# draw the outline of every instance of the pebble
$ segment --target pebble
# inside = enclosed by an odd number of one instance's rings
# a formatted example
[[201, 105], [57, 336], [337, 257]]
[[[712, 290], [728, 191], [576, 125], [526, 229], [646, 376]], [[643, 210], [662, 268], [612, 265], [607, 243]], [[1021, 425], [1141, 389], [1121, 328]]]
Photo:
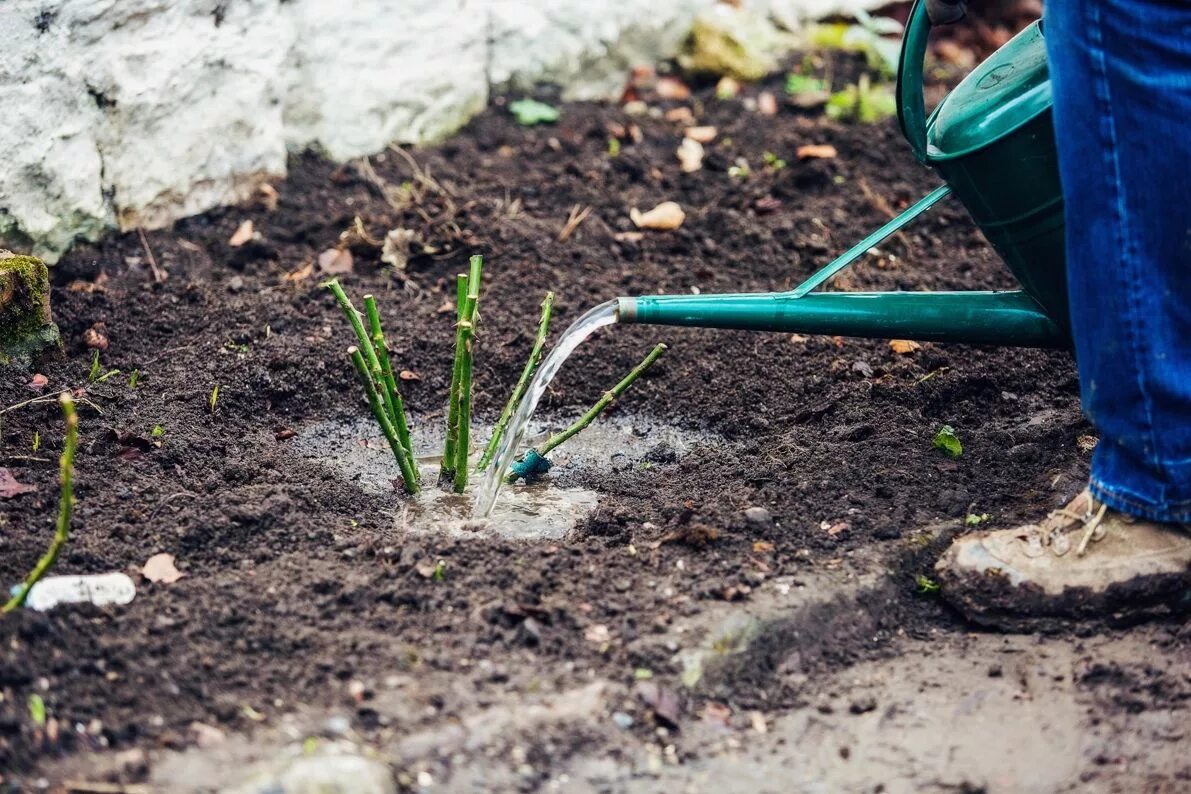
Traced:
[[228, 790], [229, 794], [397, 794], [396, 783], [387, 765], [381, 762], [356, 755], [339, 752], [335, 754], [319, 754], [294, 758], [284, 758], [261, 767], [243, 784]]
[[753, 506], [745, 509], [744, 514], [746, 521], [751, 525], [761, 527], [768, 527], [772, 522], [772, 517], [770, 512], [767, 508], [758, 506]]
[[621, 729], [627, 730], [633, 726], [634, 720], [632, 716], [624, 712], [616, 711], [618, 712], [613, 712], [611, 716], [614, 723]]
[[852, 702], [849, 708], [850, 713], [858, 715], [873, 711], [877, 708], [877, 702], [875, 697], [871, 696], [864, 696]]

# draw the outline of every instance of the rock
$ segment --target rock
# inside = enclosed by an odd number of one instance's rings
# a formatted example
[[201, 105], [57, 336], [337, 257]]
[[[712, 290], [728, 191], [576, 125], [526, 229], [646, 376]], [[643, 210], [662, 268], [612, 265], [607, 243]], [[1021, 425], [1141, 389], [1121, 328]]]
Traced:
[[57, 348], [61, 345], [59, 332], [51, 317], [48, 269], [41, 260], [30, 256], [18, 256], [6, 251], [0, 251], [0, 365], [16, 364], [22, 366], [31, 365], [33, 357], [50, 348]]
[[386, 764], [339, 750], [328, 753], [280, 759], [258, 767], [245, 783], [228, 790], [226, 794], [397, 794], [395, 779]]
[[533, 618], [527, 618], [518, 625], [515, 634], [515, 639], [517, 643], [526, 647], [537, 647], [541, 641], [541, 626], [539, 622]]
[[631, 728], [634, 724], [634, 720], [632, 716], [624, 712], [617, 711], [612, 713], [611, 717], [614, 723], [620, 728], [624, 730]]
[[754, 527], [761, 528], [767, 528], [771, 526], [773, 522], [771, 514], [767, 508], [759, 506], [753, 506], [745, 509], [744, 514], [745, 519], [748, 524]]
[[852, 702], [849, 708], [851, 714], [858, 715], [874, 711], [877, 707], [877, 702], [875, 697], [870, 695], [861, 697]]

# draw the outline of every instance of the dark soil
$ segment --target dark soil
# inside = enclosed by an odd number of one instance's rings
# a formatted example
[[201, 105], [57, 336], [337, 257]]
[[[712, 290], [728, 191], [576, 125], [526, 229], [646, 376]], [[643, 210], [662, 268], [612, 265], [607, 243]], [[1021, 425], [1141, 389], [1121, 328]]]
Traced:
[[[797, 703], [821, 666], [837, 668], [930, 636], [931, 643], [972, 630], [937, 600], [915, 595], [913, 575], [929, 571], [935, 552], [908, 542], [913, 529], [974, 512], [1001, 526], [1054, 506], [1079, 488], [1088, 470], [1073, 362], [1066, 352], [931, 345], [901, 356], [885, 341], [637, 327], [603, 331], [567, 364], [542, 407], [570, 415], [591, 402], [660, 339], [671, 351], [623, 398], [621, 408], [719, 436], [727, 442], [645, 470], [577, 476], [602, 494], [600, 510], [566, 543], [554, 545], [402, 536], [393, 519], [404, 496], [371, 497], [292, 453], [287, 436], [307, 423], [365, 411], [344, 352], [350, 336], [312, 261], [359, 218], [374, 238], [395, 227], [414, 228], [426, 245], [400, 274], [381, 266], [379, 249], [356, 240], [349, 293], [378, 295], [399, 365], [422, 376], [402, 385], [416, 422], [441, 422], [451, 359], [454, 277], [474, 252], [486, 257], [475, 410], [484, 423], [496, 417], [525, 359], [544, 291], [557, 292], [552, 340], [584, 309], [619, 294], [787, 289], [937, 183], [910, 155], [892, 120], [872, 127], [843, 126], [787, 105], [771, 118], [715, 98], [705, 85], [688, 105], [720, 132], [699, 173], [682, 174], [674, 157], [681, 126], [601, 104], [568, 104], [558, 125], [521, 129], [497, 103], [452, 140], [411, 154], [450, 197], [425, 188], [417, 204], [397, 212], [354, 165], [334, 165], [312, 154], [294, 157], [278, 203], [215, 211], [148, 234], [146, 243], [169, 280], [154, 284], [138, 234], [116, 234], [73, 250], [53, 271], [55, 316], [66, 342], [65, 356], [40, 364], [52, 390], [84, 388], [74, 534], [56, 573], [128, 571], [139, 591], [128, 607], [21, 611], [0, 619], [0, 769], [29, 772], [55, 756], [88, 748], [185, 745], [191, 721], [240, 730], [300, 704], [341, 703], [344, 681], [373, 681], [396, 668], [452, 673], [459, 683], [430, 697], [436, 713], [451, 715], [513, 679], [580, 683], [595, 675], [629, 681], [636, 665], [667, 674], [665, 656], [628, 643], [724, 598], [748, 598], [748, 581], [825, 564], [865, 545], [886, 544], [899, 561], [878, 598], [847, 604], [845, 623], [806, 635], [830, 643], [792, 684], [769, 656], [728, 683], [727, 698], [779, 710]], [[834, 282], [835, 289], [976, 289], [1011, 286], [1010, 277], [959, 206], [947, 202]], [[3, 465], [38, 491], [2, 502], [0, 582], [17, 583], [45, 548], [52, 531], [62, 422], [49, 401], [3, 414]], [[682, 229], [632, 238], [629, 208], [677, 200], [688, 213]], [[90, 385], [84, 333], [98, 323], [110, 344], [99, 360], [124, 374]], [[148, 583], [138, 573], [146, 558], [174, 553], [186, 577], [171, 585]], [[407, 160], [391, 152], [371, 158], [377, 174], [394, 188], [413, 178]], [[9, 370], [0, 379], [3, 406], [28, 399], [30, 373]], [[965, 453], [953, 461], [930, 446], [943, 423], [956, 427]], [[608, 155], [609, 124], [638, 124], [644, 139]], [[40, 730], [28, 719], [27, 698], [39, 692], [54, 723]], [[794, 150], [809, 143], [835, 145], [835, 159], [799, 161]], [[558, 236], [572, 206], [591, 206], [591, 215], [562, 243]], [[619, 640], [605, 649], [583, 638], [591, 624], [606, 624]], [[498, 656], [510, 672], [496, 682], [471, 661]], [[235, 249], [227, 241], [246, 218], [261, 238]], [[775, 524], [745, 524], [742, 510], [768, 507]], [[752, 176], [732, 179], [726, 171], [738, 156], [748, 158]], [[424, 563], [445, 560], [445, 581], [426, 578]], [[763, 151], [785, 159], [785, 168], [764, 167]], [[674, 531], [690, 541], [648, 545]], [[1187, 638], [1174, 633], [1171, 652], [1186, 652]], [[398, 730], [430, 719], [412, 712]]]

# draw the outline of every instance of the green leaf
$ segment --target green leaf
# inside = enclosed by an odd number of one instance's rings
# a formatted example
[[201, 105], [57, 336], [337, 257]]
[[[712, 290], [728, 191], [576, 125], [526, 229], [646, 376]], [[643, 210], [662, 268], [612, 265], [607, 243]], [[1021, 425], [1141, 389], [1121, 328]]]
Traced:
[[965, 524], [969, 526], [976, 526], [990, 519], [990, 515], [986, 513], [977, 515], [978, 514], [971, 513], [966, 515], [965, 520]]
[[963, 446], [953, 427], [949, 425], [943, 425], [937, 433], [932, 442], [933, 447], [940, 450], [953, 459], [961, 456], [963, 452]]
[[648, 680], [653, 678], [653, 673], [651, 669], [642, 667], [634, 669], [634, 679], [639, 680]]
[[509, 109], [519, 124], [523, 126], [532, 126], [543, 123], [553, 123], [559, 119], [560, 113], [557, 109], [547, 104], [531, 99], [520, 99], [509, 104]]
[[927, 576], [920, 574], [915, 576], [916, 591], [922, 595], [930, 595], [936, 593], [941, 589], [939, 584], [934, 580]]
[[93, 357], [87, 380], [94, 383], [101, 373], [101, 366], [99, 360], [99, 351], [97, 349], [93, 351]]
[[896, 101], [890, 89], [883, 85], [873, 86], [866, 75], [862, 75], [858, 84], [850, 85], [830, 96], [827, 103], [826, 114], [834, 120], [870, 124], [878, 122], [896, 113]]
[[786, 77], [785, 89], [786, 93], [793, 95], [816, 92], [826, 91], [826, 85], [824, 81], [818, 78], [796, 73], [791, 73]]
[[36, 726], [40, 728], [45, 726], [47, 719], [47, 713], [46, 706], [42, 697], [35, 693], [28, 696], [28, 708], [30, 717]]
[[160, 438], [165, 435], [165, 430], [162, 424], [156, 424], [152, 429], [150, 434], [152, 438]]

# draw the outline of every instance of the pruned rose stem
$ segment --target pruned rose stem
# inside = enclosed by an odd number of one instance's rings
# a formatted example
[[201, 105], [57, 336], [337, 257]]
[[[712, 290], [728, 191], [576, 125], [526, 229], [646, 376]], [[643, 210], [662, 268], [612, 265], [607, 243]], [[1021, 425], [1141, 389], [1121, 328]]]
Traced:
[[399, 440], [412, 465], [416, 476], [417, 472], [405, 408], [392, 367], [386, 340], [382, 327], [378, 309], [373, 295], [364, 295], [364, 303], [372, 342], [375, 348], [380, 369], [380, 378], [374, 378], [387, 392], [385, 403], [393, 406], [392, 420]]
[[359, 348], [352, 345], [347, 351], [355, 367], [370, 408], [389, 444], [402, 474], [405, 489], [410, 495], [418, 492], [418, 482], [412, 459], [400, 442], [395, 429], [378, 394], [369, 366]]
[[499, 444], [513, 413], [520, 402], [531, 379], [542, 359], [550, 322], [554, 296], [554, 292], [547, 292], [541, 306], [542, 310], [536, 337], [527, 362], [511, 395], [499, 418], [494, 426], [486, 448], [476, 466], [476, 472], [484, 471], [491, 462], [498, 448]]
[[468, 287], [468, 274], [456, 274], [456, 343], [452, 369], [452, 377], [449, 391], [446, 434], [444, 451], [440, 468], [439, 484], [444, 487], [454, 482], [456, 453], [456, 445], [458, 434], [458, 397], [460, 385], [462, 358], [462, 347], [459, 340], [461, 326], [466, 310]]
[[324, 284], [334, 295], [357, 337], [359, 347], [373, 379], [375, 388], [382, 394], [385, 408], [391, 420], [396, 414], [391, 395], [385, 387], [380, 376], [382, 368], [372, 341], [362, 322], [360, 314], [345, 293], [337, 279], [332, 279]]
[[73, 487], [74, 459], [77, 447], [78, 421], [70, 392], [63, 392], [59, 398], [66, 424], [66, 433], [63, 451], [59, 460], [60, 499], [57, 521], [54, 536], [48, 549], [12, 596], [0, 611], [6, 613], [23, 605], [31, 589], [56, 562], [69, 537], [74, 503]]
[[474, 346], [478, 313], [478, 304], [483, 258], [477, 255], [471, 257], [464, 317], [459, 324], [462, 353], [458, 398], [457, 417], [458, 432], [456, 437], [454, 487], [454, 492], [463, 493], [466, 488], [469, 470], [470, 434]]
[[[543, 443], [531, 451], [542, 458], [587, 427], [637, 380], [668, 349], [664, 343], [658, 343], [645, 358], [618, 383], [608, 391], [578, 420], [562, 432], [552, 435]], [[514, 483], [520, 475], [514, 472], [507, 476], [505, 482]]]

